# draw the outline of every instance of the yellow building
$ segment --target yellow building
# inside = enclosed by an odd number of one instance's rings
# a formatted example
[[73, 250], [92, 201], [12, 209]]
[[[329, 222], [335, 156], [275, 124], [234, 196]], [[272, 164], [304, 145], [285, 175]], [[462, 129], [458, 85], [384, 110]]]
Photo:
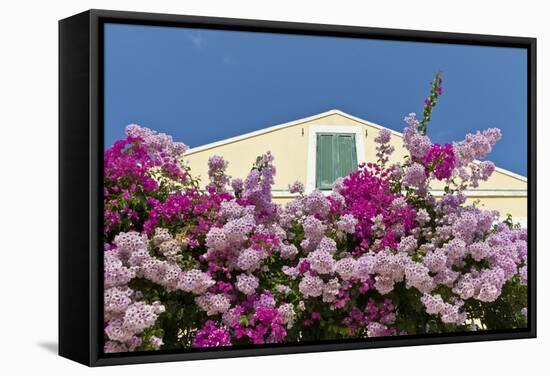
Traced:
[[[208, 181], [208, 171], [207, 162], [210, 155], [221, 155], [229, 162], [228, 171], [229, 176], [245, 178], [257, 157], [269, 150], [275, 158], [274, 163], [277, 169], [273, 191], [274, 201], [284, 204], [294, 197], [288, 190], [288, 184], [295, 181], [303, 182], [308, 193], [316, 189], [326, 190], [335, 178], [350, 171], [357, 163], [376, 161], [376, 153], [374, 139], [384, 127], [337, 110], [331, 110], [320, 114], [278, 125], [272, 126], [238, 136], [192, 148], [185, 154], [184, 159], [191, 168], [192, 174], [201, 178], [203, 185]], [[478, 189], [466, 191], [469, 202], [479, 200], [481, 206], [487, 209], [498, 210], [503, 216], [509, 213], [525, 227], [527, 223], [527, 178], [498, 167], [488, 181], [480, 183]], [[392, 156], [393, 161], [401, 160], [406, 153], [403, 145], [401, 133], [393, 131], [391, 143], [396, 149]], [[433, 195], [440, 196], [443, 192], [441, 182], [434, 182], [432, 189]]]

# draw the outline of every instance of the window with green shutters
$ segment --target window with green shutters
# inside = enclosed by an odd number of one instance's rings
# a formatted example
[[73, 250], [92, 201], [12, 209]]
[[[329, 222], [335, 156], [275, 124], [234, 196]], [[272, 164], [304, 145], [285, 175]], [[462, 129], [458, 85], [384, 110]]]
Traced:
[[356, 149], [355, 134], [341, 133], [317, 133], [317, 139], [316, 162], [316, 188], [321, 189], [331, 189], [332, 185], [337, 178], [346, 176], [357, 167], [357, 156]]

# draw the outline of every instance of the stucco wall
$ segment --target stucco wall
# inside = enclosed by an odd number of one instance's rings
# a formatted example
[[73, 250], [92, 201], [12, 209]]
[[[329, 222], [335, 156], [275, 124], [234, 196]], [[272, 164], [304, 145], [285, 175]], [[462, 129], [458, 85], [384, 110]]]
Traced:
[[[332, 113], [324, 116], [300, 122], [295, 122], [291, 126], [256, 135], [231, 142], [199, 149], [191, 150], [185, 155], [184, 160], [191, 168], [193, 175], [201, 178], [203, 187], [208, 181], [208, 173], [207, 162], [210, 155], [222, 155], [229, 163], [228, 172], [230, 176], [244, 178], [248, 173], [257, 156], [269, 150], [274, 154], [277, 171], [275, 179], [274, 190], [275, 201], [283, 204], [291, 200], [292, 196], [285, 192], [289, 183], [298, 180], [305, 184], [307, 180], [308, 158], [308, 153], [315, 153], [315, 149], [309, 146], [311, 128], [315, 126], [354, 127], [361, 130], [357, 132], [358, 142], [364, 142], [364, 156], [358, 155], [358, 161], [376, 161], [374, 139], [381, 130], [377, 127], [363, 123], [338, 113]], [[480, 184], [477, 192], [469, 192], [469, 203], [478, 200], [485, 209], [497, 210], [503, 214], [509, 213], [516, 217], [527, 217], [527, 199], [526, 194], [527, 182], [510, 174], [496, 170], [489, 180]], [[391, 144], [396, 148], [390, 162], [401, 160], [406, 153], [400, 135], [393, 134]], [[436, 181], [432, 185], [432, 189], [439, 190], [443, 188], [443, 183]]]
[[[203, 185], [208, 182], [208, 171], [207, 162], [210, 155], [219, 155], [229, 162], [228, 171], [229, 176], [245, 178], [257, 157], [269, 150], [275, 156], [276, 175], [274, 189], [287, 189], [287, 183], [299, 180], [304, 181], [306, 174], [307, 144], [307, 133], [302, 135], [302, 127], [294, 126], [257, 136], [194, 153], [189, 153], [183, 158], [191, 167], [192, 175], [201, 177]], [[303, 131], [307, 132], [307, 127]]]

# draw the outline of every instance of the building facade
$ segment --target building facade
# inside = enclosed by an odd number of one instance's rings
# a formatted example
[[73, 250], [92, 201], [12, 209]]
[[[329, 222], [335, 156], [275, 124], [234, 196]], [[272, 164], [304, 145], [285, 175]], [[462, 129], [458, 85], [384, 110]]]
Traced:
[[[384, 127], [337, 110], [331, 110], [313, 116], [269, 127], [235, 137], [192, 148], [184, 155], [184, 161], [191, 167], [192, 175], [200, 177], [203, 185], [208, 182], [208, 158], [212, 155], [221, 155], [229, 162], [228, 171], [229, 176], [245, 178], [257, 157], [269, 150], [273, 155], [277, 172], [273, 189], [274, 201], [283, 204], [291, 200], [295, 197], [288, 190], [288, 184], [297, 181], [303, 182], [308, 193], [315, 189], [329, 190], [334, 180], [338, 177], [346, 175], [356, 167], [358, 163], [376, 161], [376, 153], [374, 139]], [[520, 222], [523, 226], [527, 226], [527, 178], [498, 167], [488, 181], [480, 183], [478, 188], [466, 191], [469, 202], [477, 201], [482, 208], [499, 211], [503, 216], [511, 214], [515, 221]], [[396, 148], [389, 162], [401, 160], [406, 153], [403, 145], [401, 133], [392, 131], [391, 144]], [[431, 187], [432, 192], [436, 197], [443, 194], [443, 183], [435, 181]]]

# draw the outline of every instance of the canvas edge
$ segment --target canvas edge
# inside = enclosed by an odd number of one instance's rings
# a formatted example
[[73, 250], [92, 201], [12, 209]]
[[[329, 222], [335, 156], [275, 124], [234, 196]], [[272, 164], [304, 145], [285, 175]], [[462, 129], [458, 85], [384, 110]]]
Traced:
[[89, 87], [90, 77], [89, 63], [90, 59], [89, 42], [89, 10], [63, 20], [59, 21], [59, 79], [58, 83], [59, 97], [59, 203], [58, 292], [59, 296], [58, 309], [58, 327], [59, 355], [84, 364], [90, 364], [90, 348], [91, 334], [89, 329], [90, 295], [90, 282], [91, 272], [89, 260], [90, 249], [89, 234], [90, 213], [88, 207], [90, 187], [88, 174], [90, 170], [88, 149], [90, 129], [89, 125], [90, 107]]
[[[61, 42], [61, 25], [74, 17], [86, 15], [89, 38], [89, 77], [87, 89], [89, 110], [86, 125], [89, 131], [88, 154], [88, 187], [89, 196], [83, 211], [89, 215], [89, 239], [86, 256], [87, 264], [88, 291], [79, 291], [86, 295], [86, 304], [79, 308], [86, 319], [87, 343], [81, 345], [79, 352], [87, 351], [86, 355], [71, 356], [62, 344], [62, 327], [66, 328], [66, 323], [62, 323], [62, 298], [66, 298], [68, 290], [73, 294], [78, 287], [61, 285], [62, 256], [67, 254], [67, 248], [62, 252], [61, 242], [64, 231], [75, 227], [73, 222], [68, 223], [61, 216], [62, 201], [71, 195], [62, 197], [61, 184], [70, 184], [72, 179], [61, 173], [63, 168], [66, 174], [70, 169], [61, 159], [61, 132], [68, 127], [62, 119], [62, 95], [67, 95], [67, 90], [62, 94], [62, 52], [60, 47], [60, 248], [60, 355], [90, 366], [95, 366], [238, 357], [376, 348], [516, 339], [536, 337], [536, 121], [536, 38], [393, 29], [372, 28], [355, 26], [328, 25], [273, 21], [249, 20], [242, 19], [115, 11], [92, 9], [76, 16], [60, 21], [60, 46]], [[530, 260], [529, 277], [530, 287], [529, 308], [529, 329], [504, 333], [465, 334], [422, 338], [395, 338], [364, 342], [355, 342], [303, 345], [288, 345], [280, 347], [217, 350], [187, 353], [153, 353], [149, 354], [106, 356], [101, 354], [101, 337], [99, 328], [102, 309], [100, 298], [101, 281], [100, 276], [99, 239], [101, 194], [99, 189], [102, 155], [102, 77], [102, 23], [109, 21], [132, 23], [159, 24], [231, 29], [358, 37], [367, 37], [383, 39], [418, 40], [437, 43], [457, 43], [528, 48], [529, 61], [529, 138], [528, 157], [529, 163], [529, 254]], [[79, 97], [85, 98], [83, 87], [71, 88], [80, 92]], [[73, 256], [74, 260], [82, 261], [83, 256]], [[87, 313], [82, 307], [88, 307]]]

